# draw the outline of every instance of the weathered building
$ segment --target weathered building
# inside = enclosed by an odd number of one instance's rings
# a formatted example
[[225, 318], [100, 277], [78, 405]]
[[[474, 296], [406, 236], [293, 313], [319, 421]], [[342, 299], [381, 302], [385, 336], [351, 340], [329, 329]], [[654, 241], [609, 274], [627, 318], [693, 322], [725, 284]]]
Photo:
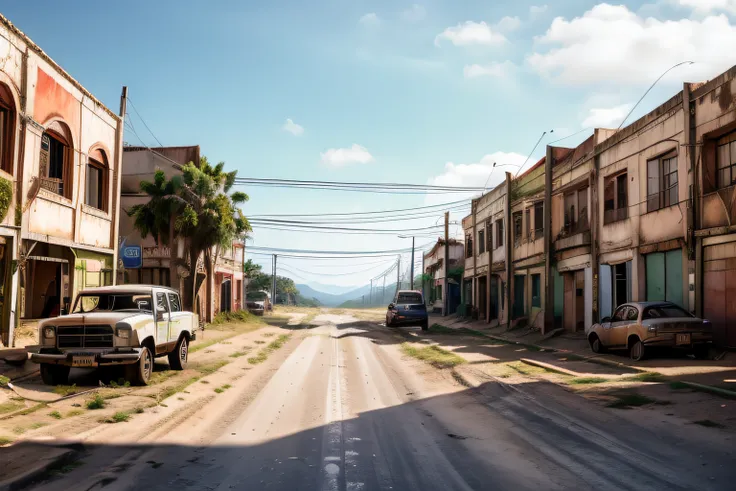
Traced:
[[[423, 273], [431, 276], [428, 289], [425, 293], [425, 300], [433, 311], [438, 312], [442, 311], [445, 292], [443, 291], [444, 285], [444, 280], [447, 274], [448, 269], [445, 264], [445, 239], [438, 239], [431, 249], [423, 255]], [[455, 268], [462, 265], [464, 250], [464, 244], [454, 239], [449, 239], [448, 244], [448, 254], [450, 262], [449, 267], [450, 271]]]
[[506, 259], [508, 252], [508, 244], [506, 228], [508, 209], [508, 191], [511, 175], [507, 172], [505, 181], [492, 190], [478, 198], [472, 200], [471, 213], [463, 222], [466, 239], [466, 253], [463, 292], [466, 299], [465, 304], [472, 305], [477, 317], [491, 323], [504, 323], [508, 319], [505, 297], [507, 280]]
[[600, 318], [611, 315], [616, 306], [627, 301], [669, 300], [691, 311], [690, 282], [688, 272], [688, 250], [689, 208], [688, 194], [690, 175], [687, 133], [685, 127], [687, 110], [682, 91], [665, 103], [596, 146], [595, 150], [597, 181], [596, 200], [599, 278], [598, 313]]
[[0, 69], [0, 232], [0, 313], [2, 317], [2, 342], [12, 346], [16, 312], [23, 319], [49, 317], [69, 308], [75, 292], [87, 286], [110, 285], [114, 280], [119, 205], [118, 192], [122, 127], [121, 118], [107, 108], [4, 17], [0, 16], [0, 51], [5, 54]]
[[695, 220], [695, 311], [713, 323], [715, 339], [719, 344], [730, 347], [736, 347], [736, 98], [736, 66], [707, 83], [685, 85], [683, 104], [689, 116], [684, 128], [690, 139], [689, 145], [683, 149], [683, 155], [688, 157], [688, 169], [694, 169]]
[[551, 173], [550, 201], [551, 205], [550, 224], [551, 255], [550, 272], [552, 279], [547, 294], [547, 302], [553, 304], [554, 325], [570, 331], [580, 331], [593, 324], [593, 259], [594, 255], [591, 230], [591, 221], [595, 218], [591, 212], [592, 189], [596, 186], [594, 155], [594, 147], [616, 131], [596, 129], [593, 135], [561, 159], [552, 159], [552, 147], [548, 147], [548, 157], [554, 164], [545, 170]]
[[216, 258], [214, 270], [215, 275], [213, 289], [214, 313], [236, 311], [243, 308], [243, 301], [242, 303], [244, 289], [243, 280], [243, 270], [244, 254], [245, 250], [243, 242], [234, 242], [231, 247], [225, 250], [216, 251]]

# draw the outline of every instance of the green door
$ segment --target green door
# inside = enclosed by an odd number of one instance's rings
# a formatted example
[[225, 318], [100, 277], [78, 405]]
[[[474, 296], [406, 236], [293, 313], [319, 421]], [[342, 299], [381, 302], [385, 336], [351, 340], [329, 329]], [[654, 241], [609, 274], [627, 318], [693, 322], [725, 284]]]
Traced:
[[665, 252], [666, 284], [665, 299], [678, 305], [684, 308], [683, 295], [683, 275], [682, 252], [681, 248]]
[[525, 286], [525, 275], [514, 275], [514, 287], [513, 312], [513, 317], [516, 318], [523, 317], [525, 310], [524, 294]]
[[665, 301], [665, 253], [651, 253], [646, 256], [646, 297], [648, 301]]

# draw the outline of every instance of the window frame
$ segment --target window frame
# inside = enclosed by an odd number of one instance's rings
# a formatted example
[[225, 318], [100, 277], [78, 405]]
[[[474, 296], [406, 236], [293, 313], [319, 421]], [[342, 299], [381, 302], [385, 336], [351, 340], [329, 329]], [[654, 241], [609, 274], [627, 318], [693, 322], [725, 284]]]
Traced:
[[[646, 193], [647, 213], [652, 212], [675, 205], [679, 203], [679, 189], [678, 154], [675, 148], [657, 157], [647, 161], [647, 188]], [[657, 179], [656, 190], [650, 191], [650, 180]], [[653, 169], [656, 169], [656, 178], [651, 175]], [[673, 185], [671, 177], [675, 174], [675, 180]], [[671, 166], [674, 162], [674, 171]]]
[[[180, 298], [178, 293], [172, 292], [168, 292], [167, 295], [169, 303], [170, 308], [170, 312], [180, 312], [182, 311]], [[176, 301], [177, 308], [175, 310], [174, 307], [174, 302], [171, 301], [173, 297]]]
[[486, 244], [485, 230], [482, 227], [478, 232], [478, 255], [480, 255], [486, 252], [485, 248]]
[[525, 237], [524, 237], [526, 241], [532, 241], [531, 215], [531, 211], [532, 207], [528, 207], [524, 209], [524, 229]]
[[[722, 189], [736, 184], [736, 132], [732, 132], [717, 139], [715, 143], [715, 165], [716, 189]], [[728, 163], [727, 165], [721, 166], [721, 161], [720, 154], [723, 147], [727, 148], [729, 154]], [[722, 171], [728, 171], [730, 179], [728, 183], [722, 182]]]
[[[604, 178], [603, 202], [604, 204], [604, 225], [627, 219], [628, 215], [628, 170], [612, 174]], [[606, 199], [606, 189], [609, 185], [613, 185], [613, 207], [608, 209], [608, 203]], [[623, 177], [625, 194], [622, 196], [620, 184]]]
[[[73, 162], [72, 145], [68, 142], [67, 138], [51, 128], [43, 132], [42, 137], [46, 135], [49, 139], [48, 162], [45, 171], [45, 176], [41, 176], [47, 179], [60, 179], [59, 183], [61, 192], [55, 191], [47, 187], [43, 187], [48, 191], [71, 200], [72, 194], [71, 190], [72, 186], [71, 166]], [[51, 177], [52, 159], [54, 152], [52, 152], [52, 140], [64, 147], [63, 155], [61, 178]]]
[[512, 222], [514, 227], [513, 232], [514, 246], [517, 246], [521, 244], [523, 236], [523, 211], [519, 211], [513, 212], [512, 217]]
[[[538, 201], [533, 204], [534, 214], [534, 240], [543, 237], [544, 231], [544, 201]], [[537, 217], [538, 213], [541, 214], [541, 217]], [[539, 223], [538, 222], [537, 218], [540, 218]]]
[[[107, 185], [108, 180], [107, 165], [89, 156], [86, 168], [85, 177], [85, 194], [84, 203], [86, 205], [104, 212], [108, 212], [108, 208], [107, 204], [108, 200]], [[98, 176], [98, 197], [100, 206], [95, 206], [89, 202], [89, 186], [90, 168], [94, 168], [99, 173]]]
[[8, 89], [0, 86], [0, 112], [5, 113], [5, 121], [0, 123], [0, 140], [0, 169], [10, 175], [14, 175], [14, 169], [13, 160], [16, 113], [15, 109], [10, 103], [5, 101], [3, 97], [3, 92], [9, 93]]
[[466, 235], [466, 258], [472, 258], [473, 256], [473, 238], [472, 233]]
[[498, 248], [503, 247], [504, 243], [504, 221], [502, 218], [495, 221], [496, 227], [496, 236], [495, 247]]

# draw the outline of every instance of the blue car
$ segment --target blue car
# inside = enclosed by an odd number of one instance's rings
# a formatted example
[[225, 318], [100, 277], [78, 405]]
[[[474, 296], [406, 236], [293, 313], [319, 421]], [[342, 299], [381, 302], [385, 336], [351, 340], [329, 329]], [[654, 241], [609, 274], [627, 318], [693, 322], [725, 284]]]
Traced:
[[428, 330], [428, 314], [422, 293], [417, 291], [407, 290], [399, 290], [394, 300], [388, 307], [386, 315], [386, 326], [391, 327], [402, 325], [417, 325], [421, 326], [422, 330]]

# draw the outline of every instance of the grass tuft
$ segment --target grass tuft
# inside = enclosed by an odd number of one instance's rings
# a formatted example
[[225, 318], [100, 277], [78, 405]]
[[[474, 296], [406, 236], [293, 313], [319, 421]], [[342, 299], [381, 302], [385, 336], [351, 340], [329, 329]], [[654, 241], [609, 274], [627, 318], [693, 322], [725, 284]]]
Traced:
[[104, 422], [112, 424], [126, 422], [130, 419], [130, 413], [125, 411], [118, 411], [109, 418], [105, 418]]
[[661, 374], [656, 372], [645, 372], [639, 374], [625, 377], [621, 380], [631, 381], [648, 382], [663, 382], [667, 380], [667, 378]]
[[210, 375], [226, 365], [231, 362], [225, 360], [222, 360], [215, 362], [201, 365], [196, 367], [196, 370], [200, 372], [204, 376]]
[[683, 382], [679, 381], [672, 381], [674, 382], [670, 382], [669, 387], [674, 390], [678, 390], [688, 389], [692, 388]]
[[0, 436], [0, 446], [5, 445], [7, 445], [13, 442], [14, 440], [11, 438]]
[[244, 356], [249, 352], [244, 350], [242, 351], [238, 351], [229, 355], [232, 358], [238, 358]]
[[7, 386], [10, 381], [10, 380], [7, 376], [1, 375], [0, 376], [0, 386]]
[[86, 407], [90, 410], [94, 410], [103, 409], [106, 404], [105, 399], [99, 394], [95, 394], [95, 396], [87, 402]]
[[580, 385], [595, 384], [604, 383], [608, 381], [608, 379], [601, 377], [580, 377], [574, 378], [569, 380], [568, 383], [575, 385]]
[[77, 409], [67, 412], [65, 416], [65, 417], [69, 418], [83, 414], [83, 411], [78, 409]]
[[433, 345], [419, 348], [407, 343], [402, 343], [401, 350], [407, 355], [420, 360], [427, 362], [436, 368], [452, 368], [467, 361], [456, 354]]
[[53, 412], [49, 413], [49, 416], [56, 419], [62, 419], [62, 414], [58, 411], [51, 411]]
[[79, 392], [79, 390], [75, 384], [71, 385], [72, 386], [66, 385], [58, 385], [54, 387], [53, 392], [63, 397], [75, 394]]
[[21, 409], [26, 406], [21, 403], [13, 401], [9, 401], [4, 403], [0, 403], [0, 414], [11, 413]]

